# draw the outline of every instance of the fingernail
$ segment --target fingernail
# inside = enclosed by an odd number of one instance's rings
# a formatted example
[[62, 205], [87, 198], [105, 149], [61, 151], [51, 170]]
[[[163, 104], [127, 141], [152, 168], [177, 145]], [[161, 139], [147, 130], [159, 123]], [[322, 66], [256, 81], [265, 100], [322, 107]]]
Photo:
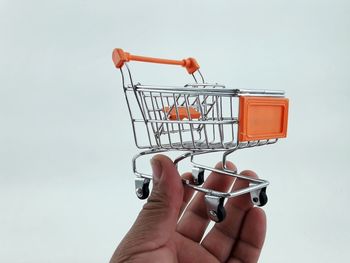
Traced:
[[153, 183], [157, 185], [160, 180], [162, 173], [162, 169], [160, 161], [157, 160], [153, 158], [151, 159], [151, 163], [153, 174]]

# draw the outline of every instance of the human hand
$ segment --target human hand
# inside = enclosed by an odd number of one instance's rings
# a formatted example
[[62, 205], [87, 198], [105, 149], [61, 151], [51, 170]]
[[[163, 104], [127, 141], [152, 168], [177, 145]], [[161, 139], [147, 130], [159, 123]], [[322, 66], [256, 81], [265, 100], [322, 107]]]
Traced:
[[[227, 215], [223, 222], [215, 224], [205, 237], [204, 235], [210, 221], [207, 215], [203, 193], [197, 193], [191, 202], [194, 190], [188, 187], [184, 187], [176, 168], [170, 159], [162, 155], [157, 155], [152, 159], [153, 179], [153, 188], [151, 194], [132, 227], [116, 249], [110, 263], [123, 263], [127, 262], [138, 263], [163, 263], [174, 262], [189, 263], [226, 262], [230, 263], [239, 262], [257, 262], [264, 242], [266, 230], [266, 218], [263, 210], [252, 205], [249, 194], [229, 199], [225, 206]], [[203, 186], [220, 191], [228, 191], [234, 178], [227, 176], [211, 173]], [[234, 186], [235, 190], [246, 186], [247, 182], [237, 180]], [[252, 177], [257, 177], [253, 171], [245, 171], [240, 173]], [[228, 167], [232, 170], [237, 170], [232, 163], [228, 163]], [[187, 173], [181, 177], [189, 179], [191, 175]], [[217, 168], [222, 166], [218, 163]]]

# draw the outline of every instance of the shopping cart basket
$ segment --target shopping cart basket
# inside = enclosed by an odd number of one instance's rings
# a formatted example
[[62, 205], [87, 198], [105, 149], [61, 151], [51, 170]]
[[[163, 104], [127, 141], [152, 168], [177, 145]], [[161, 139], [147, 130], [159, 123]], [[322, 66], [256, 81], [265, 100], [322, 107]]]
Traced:
[[[236, 89], [228, 89], [223, 85], [206, 83], [200, 71], [197, 61], [193, 58], [178, 60], [172, 60], [138, 56], [125, 52], [121, 49], [114, 49], [112, 57], [115, 65], [121, 72], [125, 98], [127, 103], [134, 135], [135, 145], [143, 151], [133, 157], [133, 171], [136, 176], [135, 182], [136, 194], [141, 199], [147, 198], [149, 194], [149, 183], [153, 176], [137, 170], [136, 160], [141, 156], [173, 150], [186, 152], [174, 160], [176, 166], [181, 161], [189, 157], [192, 165], [192, 180], [184, 180], [185, 185], [205, 194], [208, 216], [217, 223], [225, 218], [224, 202], [226, 198], [231, 198], [246, 194], [250, 194], [253, 205], [262, 206], [267, 203], [266, 187], [270, 184], [265, 180], [248, 177], [228, 169], [226, 165], [226, 160], [228, 156], [237, 150], [276, 143], [279, 138], [286, 137], [288, 117], [288, 99], [284, 97], [284, 91]], [[136, 61], [165, 64], [178, 65], [185, 67], [188, 73], [193, 76], [194, 83], [179, 87], [144, 85], [134, 82], [128, 63], [130, 61]], [[250, 183], [244, 188], [229, 192], [221, 192], [201, 186], [205, 180], [204, 171], [210, 171], [234, 177], [234, 181], [239, 180], [245, 180]], [[222, 158], [223, 170], [200, 164], [194, 161], [195, 156], [222, 151]], [[147, 138], [145, 142], [140, 142], [140, 137]]]

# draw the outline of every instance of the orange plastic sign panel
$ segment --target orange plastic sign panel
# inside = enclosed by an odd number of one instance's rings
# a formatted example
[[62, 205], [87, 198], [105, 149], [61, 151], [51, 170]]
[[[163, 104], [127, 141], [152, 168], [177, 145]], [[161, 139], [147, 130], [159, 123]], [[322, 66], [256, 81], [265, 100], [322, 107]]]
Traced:
[[[200, 113], [193, 107], [189, 107], [187, 112], [187, 108], [183, 106], [179, 106], [178, 108], [177, 106], [178, 111], [179, 119], [182, 120], [186, 118], [188, 119], [199, 119], [200, 117]], [[169, 113], [168, 118], [168, 119], [173, 120], [177, 120], [178, 118], [176, 112], [176, 108], [174, 107], [172, 107], [171, 111], [170, 108], [169, 107], [164, 107], [163, 111], [166, 113]], [[188, 117], [188, 112], [189, 110], [190, 118]], [[169, 111], [169, 109], [170, 110], [170, 114]]]
[[267, 97], [260, 97], [240, 96], [239, 117], [239, 141], [253, 141], [266, 139], [283, 138], [287, 136], [288, 112], [289, 100], [285, 98]]

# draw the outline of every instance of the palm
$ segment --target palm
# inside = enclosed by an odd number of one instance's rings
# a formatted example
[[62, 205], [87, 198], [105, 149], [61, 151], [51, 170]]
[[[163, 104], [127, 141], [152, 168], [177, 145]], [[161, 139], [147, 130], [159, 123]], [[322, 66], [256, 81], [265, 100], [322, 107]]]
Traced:
[[[152, 198], [157, 199], [157, 194], [151, 195], [134, 226], [120, 245], [117, 251], [132, 250], [128, 256], [113, 261], [113, 257], [111, 262], [187, 262], [191, 263], [196, 262], [257, 262], [264, 241], [266, 228], [265, 215], [263, 210], [252, 206], [249, 196], [245, 195], [235, 198], [229, 199], [225, 206], [227, 214], [226, 218], [223, 222], [214, 224], [213, 228], [204, 236], [206, 230], [210, 221], [207, 215], [203, 194], [198, 194], [190, 201], [194, 191], [187, 187], [179, 194], [179, 189], [175, 182], [158, 198], [168, 199], [168, 207], [164, 209], [157, 208], [157, 203]], [[234, 178], [212, 173], [206, 181], [205, 186], [226, 192], [231, 185]], [[237, 180], [234, 185], [235, 189], [243, 187], [245, 183]], [[252, 171], [241, 172], [248, 176], [256, 176]], [[153, 209], [157, 209], [157, 216], [151, 217]], [[162, 218], [161, 223], [157, 222], [157, 218]], [[189, 174], [182, 175], [188, 178]], [[230, 169], [235, 169], [232, 164]], [[148, 220], [146, 225], [144, 218]], [[166, 170], [171, 172], [171, 168]], [[134, 249], [130, 249], [131, 245]]]

